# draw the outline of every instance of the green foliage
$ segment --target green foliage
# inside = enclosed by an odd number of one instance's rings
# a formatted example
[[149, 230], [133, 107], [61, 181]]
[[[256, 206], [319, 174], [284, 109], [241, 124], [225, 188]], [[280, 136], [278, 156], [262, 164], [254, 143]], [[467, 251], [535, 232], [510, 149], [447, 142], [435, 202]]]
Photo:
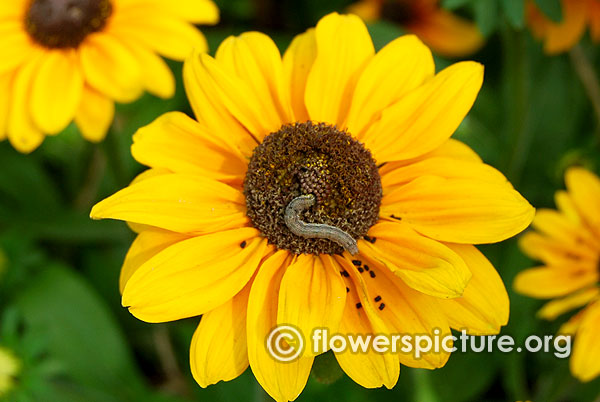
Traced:
[[[181, 81], [181, 63], [169, 63], [178, 80], [176, 97], [166, 101], [147, 95], [130, 105], [120, 105], [106, 141], [93, 145], [82, 140], [74, 124], [58, 136], [48, 138], [40, 149], [27, 156], [18, 154], [7, 142], [0, 143], [0, 346], [13, 350], [24, 364], [17, 389], [9, 397], [9, 402], [102, 402], [143, 401], [156, 402], [269, 400], [248, 369], [239, 379], [202, 389], [196, 385], [189, 372], [189, 344], [198, 318], [162, 325], [140, 323], [121, 307], [118, 286], [119, 269], [134, 234], [122, 222], [89, 220], [91, 205], [128, 184], [143, 169], [130, 155], [133, 132], [169, 110], [191, 112]], [[487, 39], [486, 47], [472, 57], [486, 66], [485, 84], [474, 107], [454, 136], [470, 145], [483, 159], [506, 174], [517, 189], [536, 207], [552, 207], [554, 191], [564, 188], [563, 175], [566, 168], [577, 163], [600, 173], [599, 125], [587, 95], [589, 89], [582, 85], [569, 55], [548, 57], [527, 30], [524, 0], [442, 0], [443, 7], [474, 21]], [[454, 353], [445, 368], [433, 372], [402, 367], [399, 383], [393, 390], [364, 390], [342, 373], [330, 353], [320, 357], [308, 385], [297, 401], [341, 400], [354, 402], [393, 401], [448, 402], [526, 400], [587, 402], [597, 398], [600, 380], [583, 385], [570, 377], [567, 362], [551, 355], [516, 353], [506, 354]], [[268, 32], [283, 51], [295, 35], [314, 25], [321, 16], [335, 10], [344, 12], [351, 0], [218, 0], [223, 21], [216, 27], [203, 28], [213, 53], [225, 37], [248, 30]], [[553, 334], [559, 325], [538, 320], [534, 315], [541, 303], [514, 293], [510, 287], [516, 274], [534, 263], [523, 256], [513, 239], [502, 244], [480, 247], [503, 277], [511, 298], [511, 321], [502, 331], [521, 340], [531, 334]], [[387, 20], [367, 25], [378, 50], [406, 30]], [[534, 0], [543, 12], [556, 22], [563, 17], [559, 0]], [[599, 50], [586, 37], [580, 45], [597, 74]], [[455, 61], [435, 56], [438, 70]], [[165, 357], [157, 344], [169, 344], [172, 353]], [[177, 363], [175, 369], [164, 362], [170, 357]]]

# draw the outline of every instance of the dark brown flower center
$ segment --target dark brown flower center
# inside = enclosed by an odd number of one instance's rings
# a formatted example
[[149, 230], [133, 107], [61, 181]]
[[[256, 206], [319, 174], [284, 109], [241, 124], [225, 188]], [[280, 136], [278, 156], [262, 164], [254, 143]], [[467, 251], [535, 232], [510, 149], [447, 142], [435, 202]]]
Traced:
[[300, 219], [305, 223], [334, 226], [356, 239], [365, 236], [371, 226], [377, 222], [382, 194], [381, 182], [377, 166], [369, 151], [359, 142], [335, 127], [322, 123], [305, 122], [285, 125], [278, 131], [267, 136], [261, 144], [255, 148], [245, 177], [244, 186], [248, 216], [254, 226], [278, 248], [288, 250], [296, 254], [306, 253], [319, 254], [340, 254], [344, 249], [338, 242], [325, 238], [304, 237], [294, 234], [285, 223], [285, 209], [293, 200], [302, 195], [313, 195], [316, 201], [313, 206], [301, 211]]
[[43, 46], [50, 48], [74, 48], [80, 45], [87, 36], [102, 29], [105, 25], [112, 12], [112, 5], [110, 0], [32, 0], [25, 18], [26, 29], [33, 40]]
[[384, 0], [381, 11], [381, 15], [384, 19], [398, 23], [398, 24], [406, 26], [416, 22], [421, 18], [422, 8], [415, 0]]

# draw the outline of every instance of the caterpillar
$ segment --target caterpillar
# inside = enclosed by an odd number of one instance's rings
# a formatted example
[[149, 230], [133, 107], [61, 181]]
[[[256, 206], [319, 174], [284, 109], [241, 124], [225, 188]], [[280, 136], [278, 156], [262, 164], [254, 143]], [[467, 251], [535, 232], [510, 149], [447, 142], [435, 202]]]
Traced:
[[352, 255], [358, 254], [358, 248], [356, 240], [346, 232], [334, 226], [324, 224], [306, 223], [300, 220], [299, 216], [301, 212], [316, 204], [316, 199], [314, 195], [310, 194], [308, 195], [302, 195], [293, 199], [286, 207], [284, 217], [285, 222], [290, 231], [296, 235], [306, 238], [316, 238], [327, 239], [335, 242], [341, 246]]

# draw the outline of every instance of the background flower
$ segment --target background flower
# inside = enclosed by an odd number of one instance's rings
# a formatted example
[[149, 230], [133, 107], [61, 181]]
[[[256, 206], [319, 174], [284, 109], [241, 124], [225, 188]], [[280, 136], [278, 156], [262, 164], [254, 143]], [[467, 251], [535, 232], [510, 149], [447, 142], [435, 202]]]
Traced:
[[3, 52], [0, 70], [0, 140], [7, 137], [15, 148], [22, 152], [30, 152], [39, 146], [46, 135], [59, 134], [74, 119], [83, 136], [90, 141], [99, 141], [104, 138], [114, 116], [114, 102], [130, 102], [138, 98], [144, 90], [162, 98], [172, 97], [175, 90], [174, 78], [168, 66], [157, 54], [176, 60], [182, 60], [195, 48], [207, 50], [205, 38], [190, 23], [215, 24], [218, 20], [218, 10], [211, 0], [187, 0], [176, 3], [163, 0], [134, 1], [130, 0], [16, 0], [0, 5], [0, 48]]
[[598, 240], [600, 232], [600, 179], [590, 172], [580, 168], [571, 168], [566, 174], [567, 191], [558, 191], [555, 196], [558, 210], [539, 210], [533, 224], [537, 231], [525, 234], [520, 241], [521, 247], [530, 257], [543, 262], [543, 266], [525, 270], [516, 277], [514, 286], [517, 291], [528, 296], [546, 299], [557, 298], [546, 304], [538, 313], [539, 317], [552, 320], [575, 309], [581, 309], [560, 328], [559, 333], [575, 336], [575, 343], [570, 365], [572, 374], [583, 381], [589, 381], [600, 375], [600, 348], [598, 344], [597, 334], [600, 329], [600, 289], [598, 285], [600, 278], [600, 241]]
[[528, 0], [527, 5], [527, 19], [533, 33], [537, 38], [543, 40], [544, 44], [544, 49], [547, 53], [552, 54], [560, 53], [568, 50], [578, 43], [589, 25], [590, 35], [594, 42], [600, 41], [600, 1], [596, 0], [561, 0], [562, 15], [560, 21], [554, 21], [540, 10], [533, 0]]
[[484, 42], [483, 37], [475, 24], [463, 18], [453, 14], [441, 8], [437, 0], [362, 0], [349, 8], [351, 12], [355, 13], [368, 21], [383, 19], [397, 23], [406, 30], [415, 34], [436, 52], [444, 56], [457, 57], [469, 55], [480, 49]]

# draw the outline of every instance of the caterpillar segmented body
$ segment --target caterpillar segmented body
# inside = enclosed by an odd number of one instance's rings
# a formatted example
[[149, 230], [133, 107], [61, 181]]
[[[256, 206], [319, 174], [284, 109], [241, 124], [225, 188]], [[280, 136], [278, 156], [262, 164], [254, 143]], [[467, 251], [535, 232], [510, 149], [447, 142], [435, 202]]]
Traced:
[[311, 194], [307, 195], [302, 195], [293, 199], [286, 207], [284, 216], [285, 222], [290, 231], [296, 235], [306, 238], [318, 238], [327, 239], [336, 242], [352, 255], [358, 254], [358, 248], [356, 240], [346, 232], [334, 226], [323, 224], [308, 223], [301, 221], [299, 216], [301, 212], [316, 204], [316, 199], [314, 195]]

